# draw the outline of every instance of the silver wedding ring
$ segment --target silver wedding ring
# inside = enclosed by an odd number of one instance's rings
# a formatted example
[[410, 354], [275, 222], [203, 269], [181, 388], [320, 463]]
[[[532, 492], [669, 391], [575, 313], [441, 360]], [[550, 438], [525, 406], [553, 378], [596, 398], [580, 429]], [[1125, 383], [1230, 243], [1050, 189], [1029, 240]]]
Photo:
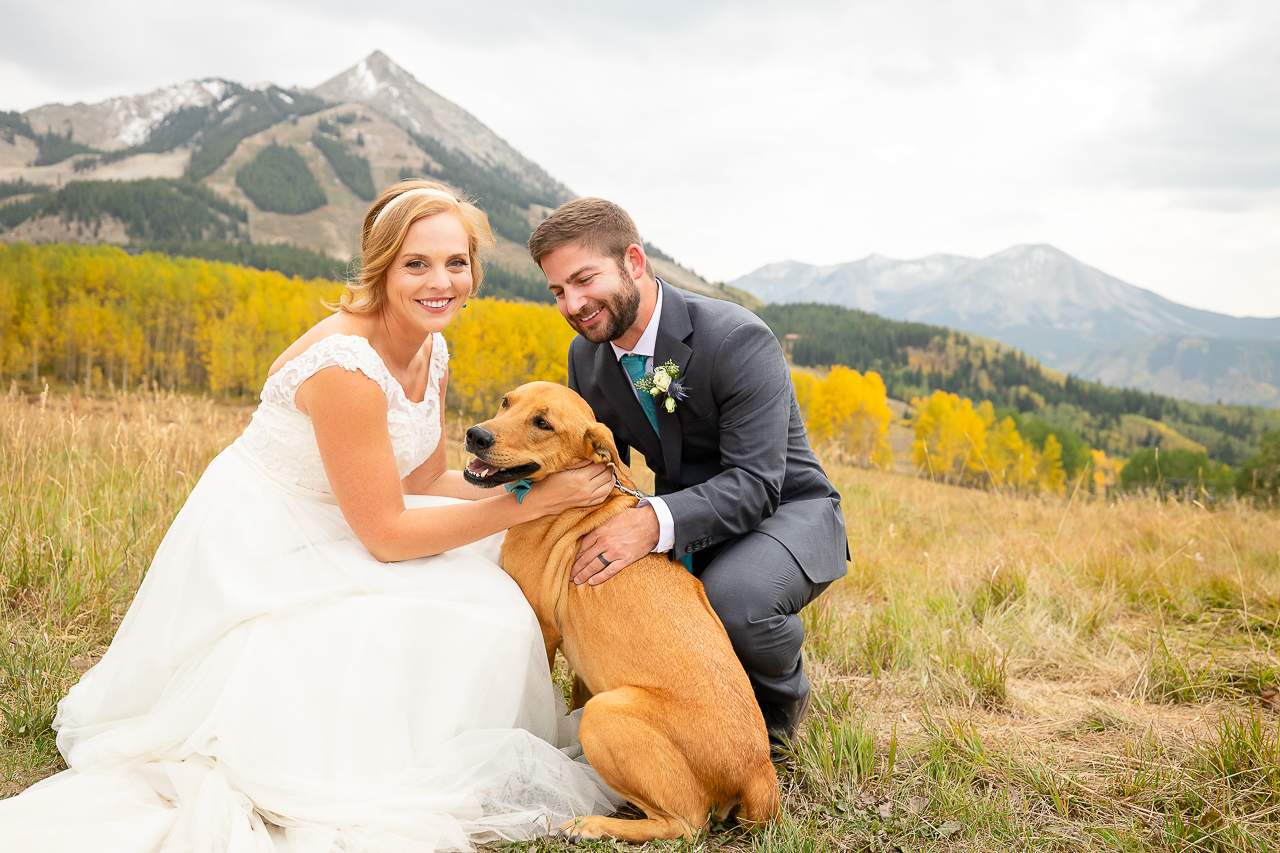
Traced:
[[605, 557], [601, 551], [597, 556], [604, 566], [606, 567], [609, 565], [609, 561]]

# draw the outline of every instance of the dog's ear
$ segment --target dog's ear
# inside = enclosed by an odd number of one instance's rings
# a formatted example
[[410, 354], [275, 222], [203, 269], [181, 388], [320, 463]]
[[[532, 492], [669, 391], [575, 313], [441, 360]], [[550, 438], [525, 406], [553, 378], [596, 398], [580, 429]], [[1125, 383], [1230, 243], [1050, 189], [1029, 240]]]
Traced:
[[623, 467], [612, 432], [608, 427], [600, 423], [594, 423], [587, 430], [584, 437], [590, 460], [601, 462], [611, 462], [617, 467]]

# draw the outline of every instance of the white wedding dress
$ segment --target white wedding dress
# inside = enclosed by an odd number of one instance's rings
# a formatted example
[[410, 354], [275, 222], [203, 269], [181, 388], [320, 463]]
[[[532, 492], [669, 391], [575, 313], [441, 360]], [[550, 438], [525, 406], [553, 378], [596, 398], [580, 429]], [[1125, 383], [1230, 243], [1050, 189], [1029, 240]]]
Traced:
[[[517, 586], [497, 565], [501, 535], [432, 558], [380, 564], [355, 537], [330, 493], [309, 419], [295, 408], [292, 397], [303, 380], [329, 365], [362, 372], [382, 386], [388, 400], [388, 425], [401, 477], [420, 465], [441, 441], [439, 383], [447, 363], [445, 340], [436, 334], [426, 399], [412, 404], [365, 338], [339, 335], [320, 340], [266, 381], [260, 405], [245, 433], [210, 464], [168, 532], [108, 652], [60, 702], [54, 726], [69, 769], [0, 804], [0, 852], [297, 851], [461, 851], [480, 841], [529, 839], [578, 815], [612, 811], [619, 801], [582, 760], [573, 760], [573, 726], [550, 679], [537, 621]], [[452, 499], [406, 496], [409, 506], [442, 505]]]

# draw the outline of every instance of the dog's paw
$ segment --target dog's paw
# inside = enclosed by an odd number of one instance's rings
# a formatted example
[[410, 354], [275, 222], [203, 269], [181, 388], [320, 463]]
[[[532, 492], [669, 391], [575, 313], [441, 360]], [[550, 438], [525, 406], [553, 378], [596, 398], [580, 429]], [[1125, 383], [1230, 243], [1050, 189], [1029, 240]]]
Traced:
[[607, 819], [599, 816], [587, 816], [574, 819], [564, 824], [558, 831], [556, 835], [565, 841], [574, 844], [611, 837], [600, 824]]

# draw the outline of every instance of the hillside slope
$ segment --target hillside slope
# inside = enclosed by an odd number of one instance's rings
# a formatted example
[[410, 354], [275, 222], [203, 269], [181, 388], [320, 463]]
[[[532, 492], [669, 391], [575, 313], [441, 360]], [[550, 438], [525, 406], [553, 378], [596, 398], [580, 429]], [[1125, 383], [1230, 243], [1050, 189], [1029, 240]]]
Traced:
[[332, 103], [361, 103], [376, 110], [404, 129], [436, 141], [446, 149], [463, 154], [487, 171], [505, 176], [507, 180], [532, 195], [542, 197], [551, 207], [575, 197], [568, 189], [518, 152], [467, 111], [425, 86], [378, 50], [357, 64], [312, 90], [317, 95]]
[[882, 376], [890, 396], [904, 401], [940, 390], [1029, 414], [1077, 433], [1093, 446], [1124, 457], [1143, 446], [1186, 447], [1188, 441], [1208, 451], [1215, 460], [1236, 465], [1255, 452], [1263, 432], [1280, 428], [1280, 409], [1239, 406], [1204, 405], [1135, 389], [1120, 389], [1080, 379], [1047, 368], [1017, 350], [977, 336], [927, 324], [892, 320], [866, 312], [820, 304], [778, 304], [763, 306], [758, 312], [780, 340], [795, 364], [803, 366], [842, 364], [860, 371], [873, 370]]
[[1110, 385], [1154, 391], [1204, 403], [1229, 402], [1280, 408], [1280, 340], [1249, 341], [1193, 336], [1156, 335], [1118, 346], [1096, 351], [1066, 366], [1075, 374]]

